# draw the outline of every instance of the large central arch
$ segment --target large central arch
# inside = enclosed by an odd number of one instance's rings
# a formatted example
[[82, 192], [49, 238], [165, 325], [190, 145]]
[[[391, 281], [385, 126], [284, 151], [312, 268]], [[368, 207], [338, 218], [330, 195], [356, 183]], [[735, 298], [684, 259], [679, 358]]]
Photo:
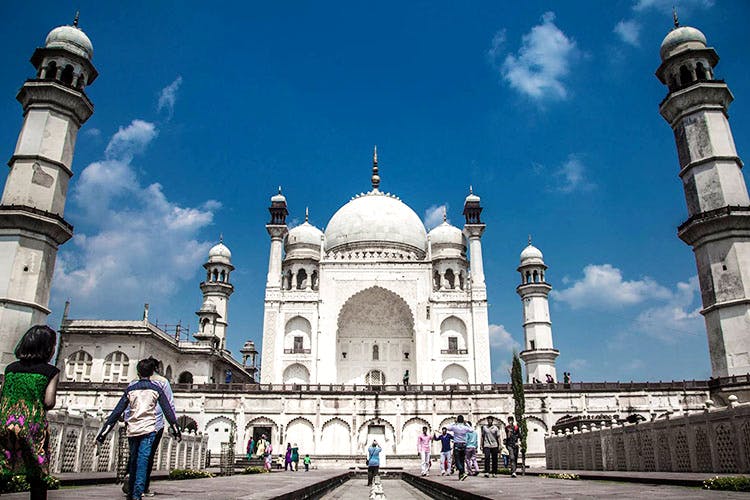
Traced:
[[415, 382], [414, 319], [411, 308], [404, 299], [397, 294], [379, 286], [374, 286], [356, 293], [346, 301], [339, 312], [337, 326], [337, 377], [339, 383], [356, 384], [366, 383], [366, 374], [374, 370], [381, 371], [385, 377], [384, 383], [391, 384], [401, 383], [404, 372], [409, 369], [411, 382]]

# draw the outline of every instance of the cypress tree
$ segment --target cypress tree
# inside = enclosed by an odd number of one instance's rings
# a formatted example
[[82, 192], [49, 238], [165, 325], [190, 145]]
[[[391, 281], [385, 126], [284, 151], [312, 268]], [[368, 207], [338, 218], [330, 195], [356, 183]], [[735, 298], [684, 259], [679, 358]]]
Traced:
[[520, 447], [522, 467], [522, 474], [525, 474], [525, 455], [527, 447], [527, 424], [525, 418], [525, 400], [522, 368], [520, 359], [517, 352], [514, 351], [511, 372], [511, 380], [514, 402], [514, 413], [515, 419], [520, 430], [521, 438]]

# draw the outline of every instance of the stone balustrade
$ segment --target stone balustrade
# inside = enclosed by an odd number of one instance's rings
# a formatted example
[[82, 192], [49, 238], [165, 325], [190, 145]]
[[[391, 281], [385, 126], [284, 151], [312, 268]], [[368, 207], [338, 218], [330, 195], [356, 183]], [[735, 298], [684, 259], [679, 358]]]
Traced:
[[[98, 445], [95, 439], [103, 423], [103, 417], [80, 414], [71, 414], [64, 410], [54, 411], [48, 413], [50, 432], [50, 450], [51, 454], [50, 469], [51, 474], [74, 472], [111, 472], [121, 474], [129, 452], [126, 439], [120, 439], [121, 433], [116, 429], [110, 432], [103, 444]], [[155, 470], [167, 471], [177, 468], [202, 469], [205, 467], [208, 438], [205, 434], [184, 434], [180, 443], [165, 431], [155, 458]]]
[[742, 473], [750, 472], [750, 404], [738, 404], [736, 396], [729, 396], [730, 406], [713, 410], [711, 401], [707, 401], [705, 411], [679, 416], [668, 412], [664, 418], [649, 422], [621, 425], [615, 422], [606, 422], [601, 425], [593, 424], [589, 427], [584, 424], [572, 431], [559, 432], [545, 439], [547, 468], [565, 470], [596, 470]]

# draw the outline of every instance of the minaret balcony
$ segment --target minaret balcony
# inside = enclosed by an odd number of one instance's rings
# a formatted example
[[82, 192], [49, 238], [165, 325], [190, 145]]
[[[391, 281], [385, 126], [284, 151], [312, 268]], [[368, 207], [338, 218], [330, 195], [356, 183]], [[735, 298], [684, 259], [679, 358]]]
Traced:
[[729, 234], [746, 237], [750, 236], [750, 206], [729, 206], [700, 213], [694, 215], [678, 227], [678, 237], [689, 245], [694, 246], [702, 239], [710, 239], [722, 234]]
[[284, 354], [302, 354], [307, 355], [311, 354], [311, 349], [307, 348], [285, 348], [284, 350]]
[[468, 349], [442, 349], [440, 354], [447, 355], [467, 355], [468, 353]]
[[734, 98], [731, 92], [723, 80], [700, 80], [691, 83], [680, 90], [669, 93], [660, 104], [659, 110], [664, 119], [674, 128], [677, 121], [687, 114], [703, 109], [717, 108], [725, 112]]

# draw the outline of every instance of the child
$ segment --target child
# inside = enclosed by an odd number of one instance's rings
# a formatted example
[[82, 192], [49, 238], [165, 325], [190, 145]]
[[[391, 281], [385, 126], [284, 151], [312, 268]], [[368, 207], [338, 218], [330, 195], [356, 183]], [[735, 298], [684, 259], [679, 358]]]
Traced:
[[0, 440], [0, 475], [8, 479], [13, 475], [25, 475], [31, 487], [30, 499], [47, 499], [47, 490], [44, 478], [48, 475], [49, 457], [48, 443], [49, 439], [47, 411], [55, 406], [56, 398], [56, 390], [59, 377], [59, 369], [49, 364], [56, 347], [56, 332], [46, 325], [37, 325], [30, 328], [20, 340], [15, 350], [17, 361], [8, 365], [5, 370], [5, 379], [0, 396]]
[[137, 365], [139, 381], [128, 386], [117, 405], [108, 418], [96, 439], [100, 444], [104, 442], [106, 436], [115, 426], [121, 415], [128, 410], [126, 417], [128, 442], [130, 451], [128, 468], [129, 476], [129, 489], [133, 500], [141, 500], [145, 489], [148, 465], [151, 449], [157, 433], [157, 415], [156, 408], [158, 404], [171, 427], [172, 433], [177, 440], [181, 441], [181, 434], [178, 428], [175, 415], [166, 396], [160, 387], [149, 379], [154, 373], [154, 364], [147, 359], [142, 359]]
[[306, 472], [308, 472], [311, 461], [311, 460], [308, 454], [306, 454], [303, 460], [305, 471]]

